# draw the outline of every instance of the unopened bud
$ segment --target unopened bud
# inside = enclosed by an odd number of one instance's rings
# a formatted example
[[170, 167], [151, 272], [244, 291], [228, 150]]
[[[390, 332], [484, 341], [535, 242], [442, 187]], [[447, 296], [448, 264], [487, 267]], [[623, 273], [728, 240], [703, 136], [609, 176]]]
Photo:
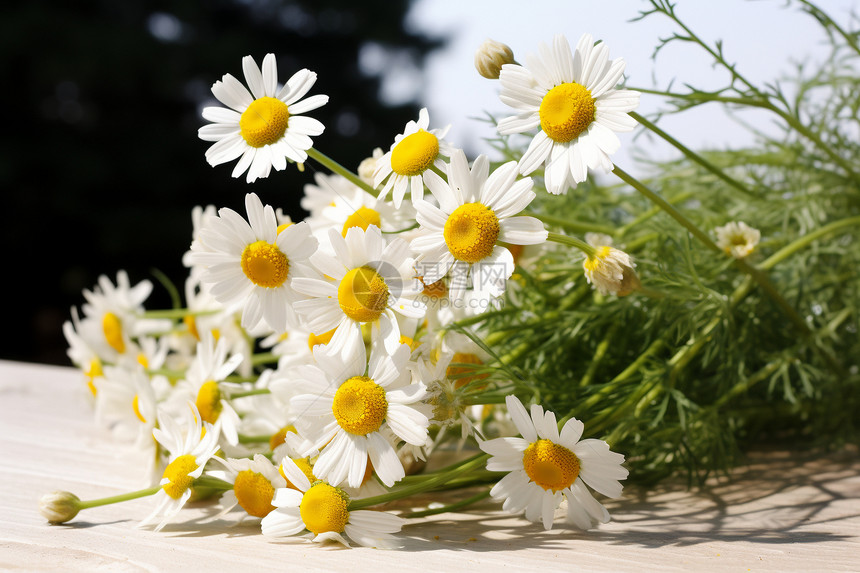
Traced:
[[364, 159], [358, 167], [357, 173], [362, 180], [371, 185], [373, 184], [374, 174], [377, 167], [378, 160], [382, 158], [384, 154], [381, 148], [375, 148], [372, 156]]
[[56, 491], [43, 495], [39, 501], [39, 509], [43, 517], [53, 524], [57, 524], [64, 523], [71, 520], [78, 514], [80, 507], [80, 499], [75, 495], [69, 492], [63, 491]]
[[482, 76], [489, 79], [498, 79], [503, 65], [516, 63], [511, 48], [505, 44], [488, 39], [477, 49], [475, 56], [475, 67]]

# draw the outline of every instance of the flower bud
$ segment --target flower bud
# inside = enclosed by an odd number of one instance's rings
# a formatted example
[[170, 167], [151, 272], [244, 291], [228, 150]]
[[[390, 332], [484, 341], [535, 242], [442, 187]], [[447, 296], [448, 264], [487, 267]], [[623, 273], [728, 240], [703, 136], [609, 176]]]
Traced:
[[372, 186], [375, 173], [378, 161], [384, 154], [381, 148], [376, 148], [373, 152], [372, 156], [365, 159], [359, 164], [357, 173], [360, 178], [367, 183]]
[[614, 294], [618, 296], [625, 296], [642, 286], [634, 269], [635, 265], [628, 254], [608, 246], [597, 247], [595, 254], [587, 257], [583, 263], [586, 279], [591, 284], [602, 294]]
[[502, 65], [515, 63], [513, 53], [510, 47], [502, 43], [487, 39], [478, 49], [475, 54], [475, 67], [482, 76], [489, 79], [497, 79], [499, 78]]
[[43, 495], [39, 501], [39, 509], [43, 517], [53, 524], [58, 524], [67, 522], [74, 518], [80, 510], [80, 499], [75, 495], [69, 492], [63, 491], [56, 491]]

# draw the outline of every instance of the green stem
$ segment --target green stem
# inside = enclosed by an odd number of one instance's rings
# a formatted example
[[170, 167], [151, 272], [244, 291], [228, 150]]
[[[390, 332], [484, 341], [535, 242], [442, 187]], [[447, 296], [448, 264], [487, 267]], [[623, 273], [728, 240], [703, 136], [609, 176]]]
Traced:
[[489, 497], [490, 495], [490, 489], [488, 489], [479, 493], [464, 500], [437, 508], [422, 511], [410, 512], [400, 516], [404, 518], [417, 518], [444, 513], [453, 512], [473, 504]]
[[266, 388], [257, 389], [240, 392], [233, 393], [229, 395], [229, 399], [235, 399], [250, 396], [270, 394], [271, 393], [270, 389]]
[[795, 240], [772, 255], [766, 260], [759, 265], [760, 269], [768, 270], [783, 260], [789, 257], [817, 239], [846, 227], [852, 227], [856, 228], [860, 223], [860, 216], [856, 216], [830, 223]]
[[251, 358], [251, 365], [257, 366], [263, 364], [267, 364], [274, 363], [278, 362], [279, 357], [272, 353], [260, 353], [254, 354]]
[[706, 169], [728, 184], [740, 191], [748, 195], [752, 196], [753, 194], [748, 188], [736, 180], [729, 176], [721, 169], [711, 163], [704, 158], [687, 147], [644, 117], [635, 112], [629, 112], [629, 115], [639, 122], [642, 125], [680, 151], [688, 158]]
[[78, 507], [80, 509], [87, 509], [131, 500], [153, 495], [163, 488], [160, 486], [155, 486], [153, 487], [113, 496], [92, 500], [79, 502]]
[[334, 173], [342, 176], [368, 193], [375, 197], [378, 195], [378, 191], [372, 187], [354, 173], [344, 167], [336, 161], [330, 158], [313, 147], [307, 150], [308, 156], [324, 166]]
[[596, 248], [577, 238], [552, 232], [548, 232], [547, 240], [569, 246], [575, 247], [582, 251], [587, 257], [593, 257], [596, 253]]
[[351, 511], [373, 506], [404, 498], [414, 494], [426, 492], [445, 484], [453, 478], [484, 465], [489, 457], [489, 454], [482, 453], [450, 466], [446, 470], [438, 472], [432, 476], [413, 485], [408, 485], [391, 492], [377, 496], [353, 500], [349, 502], [348, 510]]
[[541, 214], [529, 211], [524, 211], [523, 215], [531, 216], [545, 223], [561, 227], [579, 233], [591, 232], [600, 233], [611, 235], [615, 234], [618, 230], [613, 227], [592, 223], [578, 221], [574, 221], [550, 215]]
[[712, 239], [672, 205], [640, 182], [617, 166], [613, 169], [613, 173], [662, 209], [710, 249], [721, 253], [723, 252]]

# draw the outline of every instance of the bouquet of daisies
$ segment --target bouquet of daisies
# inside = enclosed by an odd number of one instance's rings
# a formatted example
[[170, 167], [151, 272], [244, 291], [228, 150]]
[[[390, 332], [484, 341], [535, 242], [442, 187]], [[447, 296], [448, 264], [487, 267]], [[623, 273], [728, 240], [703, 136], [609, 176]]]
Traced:
[[[488, 40], [475, 55], [479, 73], [500, 82], [500, 99], [514, 111], [497, 122], [502, 161], [465, 155], [423, 109], [386, 150], [375, 149], [354, 173], [313, 146], [324, 126], [308, 114], [327, 103], [327, 95], [311, 94], [317, 75], [302, 69], [280, 84], [275, 55], [241, 60], [245, 83], [227, 73], [211, 90], [222, 106], [204, 108], [200, 138], [213, 143], [205, 155], [211, 166], [235, 162], [231, 175], [252, 181], [312, 160], [327, 168], [305, 186], [301, 204], [310, 216], [295, 222], [249, 191], [243, 212], [209, 206], [194, 209], [192, 245], [182, 258], [189, 271], [181, 303], [169, 310], [146, 309], [151, 282], [131, 284], [126, 273], [102, 278], [64, 328], [71, 360], [84, 372], [98, 419], [131, 446], [130, 457], [146, 469], [144, 489], [108, 499], [112, 502], [152, 495], [152, 513], [140, 523], [158, 530], [176, 517], [188, 499], [212, 496], [222, 508], [218, 520], [259, 519], [261, 534], [393, 548], [406, 519], [463, 508], [491, 496], [506, 511], [551, 528], [558, 512], [571, 525], [585, 530], [610, 519], [599, 498], [619, 498], [631, 462], [651, 469], [673, 467], [673, 452], [720, 449], [708, 436], [712, 415], [760, 381], [785, 373], [771, 361], [717, 392], [697, 381], [685, 386], [686, 369], [711, 367], [706, 344], [756, 285], [794, 321], [796, 313], [764, 273], [778, 261], [753, 264], [762, 232], [726, 215], [707, 231], [649, 186], [612, 164], [611, 156], [621, 146], [616, 134], [643, 125], [659, 135], [661, 130], [635, 113], [641, 91], [620, 88], [626, 63], [586, 33], [573, 47], [559, 34], [519, 65], [508, 47]], [[745, 279], [717, 309], [677, 294], [690, 286], [654, 266], [655, 280], [640, 280], [630, 253], [656, 241], [648, 220], [658, 212], [670, 216], [687, 249], [691, 238], [702, 243], [714, 281], [723, 280], [729, 264]], [[564, 217], [592, 172], [613, 173], [639, 194], [613, 192], [603, 221], [591, 223]], [[41, 509], [50, 522], [64, 522], [106, 500], [83, 501], [64, 491], [44, 496]], [[654, 304], [641, 329], [618, 327]], [[614, 375], [605, 373], [607, 356], [626, 366]], [[702, 335], [679, 341], [682, 323]], [[676, 17], [671, 5], [655, 2], [655, 11]], [[743, 185], [716, 166], [723, 183]], [[850, 229], [850, 219], [827, 230]]]

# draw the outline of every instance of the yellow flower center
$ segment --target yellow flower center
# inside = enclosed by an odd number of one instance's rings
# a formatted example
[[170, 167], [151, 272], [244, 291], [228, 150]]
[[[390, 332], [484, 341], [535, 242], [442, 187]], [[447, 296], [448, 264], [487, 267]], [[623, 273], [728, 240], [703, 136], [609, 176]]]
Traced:
[[[473, 372], [474, 369], [467, 366], [449, 366], [446, 371], [447, 378], [455, 379], [454, 386], [458, 389], [468, 384], [472, 381], [486, 378], [488, 373], [467, 375], [468, 373]], [[457, 363], [479, 365], [483, 365], [483, 361], [476, 355], [472, 353], [464, 353], [456, 352], [451, 359], [451, 363]]]
[[578, 83], [564, 83], [551, 89], [544, 97], [539, 109], [540, 122], [543, 130], [551, 139], [557, 142], [568, 142], [578, 137], [595, 120], [596, 107], [590, 91]]
[[279, 234], [294, 224], [291, 222], [286, 222], [288, 223], [283, 223], [278, 226], [275, 233]]
[[290, 115], [286, 104], [276, 98], [264, 97], [253, 101], [242, 114], [240, 120], [240, 133], [249, 146], [257, 148], [277, 142], [284, 134], [287, 128]]
[[146, 419], [141, 412], [139, 408], [139, 396], [135, 395], [133, 399], [132, 404], [133, 410], [137, 418], [143, 423], [147, 423]]
[[526, 474], [535, 483], [546, 490], [559, 491], [572, 485], [580, 471], [580, 462], [578, 457], [570, 450], [547, 439], [540, 439], [528, 445], [523, 455], [523, 463]]
[[356, 376], [345, 381], [339, 388], [334, 396], [332, 408], [335, 417], [341, 428], [352, 434], [362, 436], [378, 430], [386, 416], [388, 404], [384, 389], [377, 384], [370, 378], [363, 376]]
[[[296, 465], [304, 474], [312, 485], [318, 479], [314, 476], [309, 458], [305, 458], [295, 459], [291, 458]], [[300, 489], [288, 479], [283, 469], [283, 463], [279, 468], [279, 473], [286, 481], [287, 487], [293, 489], [298, 490]]]
[[187, 315], [183, 317], [183, 322], [186, 326], [189, 332], [196, 340], [200, 340], [199, 332], [198, 330], [195, 316], [191, 315]]
[[310, 333], [308, 337], [308, 345], [311, 351], [313, 351], [313, 348], [318, 345], [325, 345], [329, 343], [335, 332], [336, 328], [319, 335], [312, 333]]
[[269, 480], [261, 474], [250, 470], [246, 470], [238, 473], [234, 483], [234, 493], [240, 506], [250, 515], [256, 517], [264, 517], [275, 508], [271, 503], [275, 493], [275, 489]]
[[391, 155], [391, 163], [393, 171], [399, 175], [408, 176], [420, 175], [433, 164], [439, 153], [439, 142], [436, 136], [424, 130], [420, 130], [415, 133], [405, 137], [396, 145]]
[[448, 217], [443, 230], [443, 236], [450, 252], [459, 260], [475, 264], [490, 255], [498, 238], [500, 230], [499, 220], [491, 209], [480, 203], [468, 203], [459, 207]]
[[103, 317], [102, 324], [104, 335], [109, 345], [120, 354], [125, 353], [125, 346], [122, 334], [122, 325], [121, 321], [117, 315], [111, 312], [107, 312]]
[[365, 266], [349, 270], [341, 281], [338, 288], [338, 301], [341, 309], [348, 317], [358, 322], [369, 322], [378, 319], [387, 306], [389, 295], [389, 290], [384, 280], [374, 269]]
[[273, 451], [277, 447], [285, 443], [285, 440], [287, 432], [295, 432], [296, 430], [295, 426], [291, 425], [288, 425], [283, 427], [277, 432], [273, 434], [270, 438], [269, 442], [270, 450]]
[[221, 401], [221, 394], [217, 382], [213, 381], [208, 381], [202, 385], [196, 398], [196, 406], [203, 421], [213, 424], [217, 421], [223, 408]]
[[323, 482], [319, 482], [311, 487], [304, 495], [300, 504], [300, 516], [307, 529], [315, 534], [330, 532], [342, 533], [349, 518], [349, 513], [347, 509], [349, 499], [347, 494], [340, 489]]
[[342, 236], [345, 237], [349, 228], [356, 227], [366, 230], [369, 225], [374, 225], [381, 229], [381, 216], [376, 210], [363, 206], [359, 208], [346, 219], [342, 229]]
[[244, 273], [255, 285], [270, 288], [280, 287], [286, 280], [289, 272], [289, 262], [285, 254], [280, 251], [276, 245], [263, 241], [256, 241], [245, 248], [241, 257], [241, 267]]
[[607, 246], [602, 246], [597, 248], [594, 256], [587, 257], [583, 264], [585, 269], [588, 271], [593, 272], [600, 268], [605, 260], [609, 255], [611, 251], [611, 247]]
[[103, 376], [103, 373], [100, 361], [95, 357], [90, 363], [89, 370], [84, 373], [87, 378], [87, 385], [93, 396], [97, 395], [97, 389], [93, 380], [97, 377]]
[[422, 293], [424, 295], [433, 299], [440, 299], [446, 296], [448, 291], [447, 287], [442, 279], [429, 284], [424, 283], [423, 277], [418, 277], [424, 287]]
[[187, 454], [178, 457], [167, 466], [163, 474], [163, 478], [167, 478], [169, 482], [161, 486], [167, 494], [174, 499], [178, 499], [182, 497], [183, 493], [192, 485], [193, 479], [189, 474], [195, 471], [199, 467], [194, 456]]

